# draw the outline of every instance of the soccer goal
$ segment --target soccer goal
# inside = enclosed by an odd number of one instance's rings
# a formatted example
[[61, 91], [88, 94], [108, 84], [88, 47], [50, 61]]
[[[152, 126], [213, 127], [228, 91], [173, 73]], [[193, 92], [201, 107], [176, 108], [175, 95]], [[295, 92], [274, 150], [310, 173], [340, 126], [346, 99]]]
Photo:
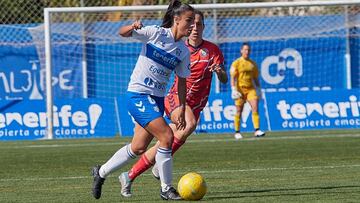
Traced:
[[[304, 91], [338, 89], [349, 89], [360, 84], [359, 63], [359, 52], [360, 0], [343, 0], [341, 1], [310, 1], [288, 2], [248, 3], [216, 4], [201, 4], [192, 6], [203, 11], [205, 18], [205, 27], [204, 38], [219, 45], [225, 57], [225, 65], [228, 72], [232, 61], [240, 56], [239, 50], [242, 43], [248, 42], [252, 49], [251, 58], [257, 62], [261, 75], [260, 79], [264, 92]], [[141, 44], [128, 38], [123, 38], [118, 35], [119, 26], [132, 23], [136, 19], [141, 19], [144, 25], [160, 25], [167, 6], [163, 5], [150, 6], [48, 8], [44, 9], [44, 25], [30, 31], [36, 43], [41, 64], [41, 68], [46, 70], [46, 93], [48, 124], [48, 138], [54, 138], [54, 123], [58, 122], [60, 113], [54, 107], [54, 101], [64, 99], [100, 99], [103, 104], [118, 110], [124, 106], [116, 102], [116, 97], [120, 97], [125, 94], [130, 76], [141, 48]], [[230, 85], [220, 85], [215, 78], [212, 88], [212, 94], [228, 92]], [[63, 76], [62, 87], [53, 87], [54, 77]], [[121, 115], [112, 116], [107, 120], [116, 120], [117, 130], [120, 131]], [[109, 127], [114, 124], [109, 122]]]

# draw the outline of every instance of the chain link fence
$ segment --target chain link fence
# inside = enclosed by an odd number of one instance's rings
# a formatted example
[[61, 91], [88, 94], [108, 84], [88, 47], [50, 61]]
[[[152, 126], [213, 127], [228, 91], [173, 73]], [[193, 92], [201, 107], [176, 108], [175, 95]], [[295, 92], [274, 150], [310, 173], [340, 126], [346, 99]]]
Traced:
[[[22, 24], [43, 23], [43, 8], [50, 7], [75, 7], [88, 6], [86, 7], [95, 6], [117, 6], [140, 5], [151, 5], [168, 4], [168, 0], [0, 0], [0, 24]], [[235, 0], [187, 0], [183, 1], [191, 4], [214, 3], [228, 3], [251, 2], [264, 2], [267, 0], [241, 0], [243, 1]]]

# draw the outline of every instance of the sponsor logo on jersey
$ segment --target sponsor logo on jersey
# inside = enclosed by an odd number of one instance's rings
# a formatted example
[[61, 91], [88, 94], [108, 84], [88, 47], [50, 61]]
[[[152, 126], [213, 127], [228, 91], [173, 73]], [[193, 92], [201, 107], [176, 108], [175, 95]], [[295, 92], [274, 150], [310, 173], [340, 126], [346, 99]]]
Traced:
[[157, 47], [152, 44], [148, 43], [146, 46], [146, 57], [147, 57], [158, 63], [171, 70], [174, 70], [177, 65], [181, 62], [177, 57]]
[[201, 58], [202, 57], [206, 57], [207, 56], [209, 52], [206, 48], [202, 48], [200, 51]]
[[160, 83], [152, 79], [153, 78], [146, 77], [144, 80], [144, 84], [149, 87], [161, 90], [165, 90], [166, 88], [166, 84]]
[[153, 74], [162, 76], [167, 77], [170, 75], [170, 72], [168, 72], [165, 70], [161, 68], [153, 66], [152, 64], [149, 69]]

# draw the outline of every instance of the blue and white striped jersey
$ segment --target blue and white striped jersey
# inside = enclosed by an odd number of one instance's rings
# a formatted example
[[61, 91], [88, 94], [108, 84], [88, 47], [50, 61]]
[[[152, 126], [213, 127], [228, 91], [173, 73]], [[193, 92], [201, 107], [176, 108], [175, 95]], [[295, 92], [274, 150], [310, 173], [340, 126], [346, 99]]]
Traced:
[[143, 93], [160, 97], [164, 97], [166, 94], [166, 88], [170, 78], [171, 72], [174, 71], [180, 77], [185, 78], [190, 75], [190, 53], [183, 40], [178, 40], [176, 43], [170, 28], [164, 28], [157, 26], [146, 26], [141, 29], [132, 31], [132, 36], [136, 39], [140, 40], [143, 44], [142, 49], [132, 74], [130, 80], [128, 87], [128, 91], [132, 92]]

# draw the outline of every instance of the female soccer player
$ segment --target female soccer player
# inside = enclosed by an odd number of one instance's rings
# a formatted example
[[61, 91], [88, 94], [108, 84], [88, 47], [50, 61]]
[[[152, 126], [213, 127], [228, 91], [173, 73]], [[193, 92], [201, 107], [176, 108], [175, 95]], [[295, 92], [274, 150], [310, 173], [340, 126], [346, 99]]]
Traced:
[[[164, 98], [167, 84], [172, 71], [174, 71], [178, 77], [179, 109], [179, 113], [175, 119], [177, 129], [182, 130], [186, 127], [185, 116], [186, 77], [190, 74], [190, 54], [182, 38], [190, 34], [194, 19], [194, 9], [189, 5], [176, 0], [172, 0], [163, 19], [163, 23], [161, 27], [157, 26], [151, 26], [143, 27], [140, 21], [136, 21], [131, 25], [120, 27], [119, 34], [124, 37], [133, 37], [143, 42], [143, 46], [128, 86], [128, 101], [127, 106], [130, 113], [137, 123], [135, 126], [135, 134], [131, 143], [121, 148], [103, 165], [94, 167], [92, 172], [94, 178], [92, 191], [93, 195], [97, 200], [101, 195], [101, 189], [106, 177], [112, 172], [120, 168], [138, 155], [144, 153], [154, 136], [159, 140], [159, 146], [156, 152], [155, 159], [159, 166], [159, 171], [161, 183], [161, 188], [160, 195], [162, 199], [169, 200], [176, 200], [181, 199], [179, 195], [172, 185], [172, 152], [171, 148], [173, 140], [173, 132], [163, 118], [164, 106]], [[155, 69], [160, 71], [151, 71]]]
[[[186, 84], [187, 88], [185, 113], [186, 127], [185, 129], [177, 129], [175, 125], [177, 117], [182, 113], [181, 105], [176, 98], [179, 91], [178, 86], [180, 78], [176, 76], [174, 84], [165, 98], [165, 111], [172, 122], [170, 125], [174, 133], [174, 140], [172, 146], [172, 153], [174, 154], [185, 142], [187, 138], [196, 128], [200, 113], [205, 106], [207, 102], [210, 90], [213, 71], [217, 74], [218, 79], [223, 83], [226, 83], [228, 79], [225, 71], [223, 68], [224, 58], [219, 48], [214, 44], [208, 41], [202, 39], [202, 36], [204, 28], [204, 17], [202, 12], [195, 10], [195, 19], [193, 28], [186, 44], [191, 54], [191, 75], [186, 80]], [[133, 166], [129, 172], [125, 172], [120, 175], [119, 178], [121, 185], [121, 194], [125, 197], [131, 197], [131, 185], [135, 178], [148, 169], [156, 163], [156, 164], [153, 168], [153, 173], [156, 178], [159, 178], [159, 174], [161, 167], [155, 157], [156, 149], [160, 146], [158, 141], [157, 144], [147, 151]]]
[[259, 81], [258, 77], [259, 73], [256, 63], [250, 59], [250, 44], [244, 43], [241, 48], [241, 57], [235, 60], [232, 64], [230, 69], [231, 79], [231, 86], [232, 92], [231, 97], [235, 100], [235, 104], [237, 111], [234, 118], [235, 138], [239, 139], [243, 138], [240, 132], [240, 123], [241, 115], [245, 102], [248, 101], [251, 107], [252, 111], [252, 119], [254, 130], [255, 128], [254, 135], [256, 137], [260, 137], [265, 136], [264, 132], [260, 130], [259, 125], [260, 121], [258, 111], [258, 106], [259, 96], [261, 96], [261, 90]]

